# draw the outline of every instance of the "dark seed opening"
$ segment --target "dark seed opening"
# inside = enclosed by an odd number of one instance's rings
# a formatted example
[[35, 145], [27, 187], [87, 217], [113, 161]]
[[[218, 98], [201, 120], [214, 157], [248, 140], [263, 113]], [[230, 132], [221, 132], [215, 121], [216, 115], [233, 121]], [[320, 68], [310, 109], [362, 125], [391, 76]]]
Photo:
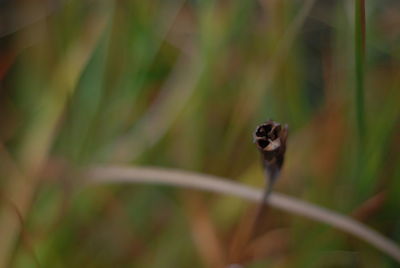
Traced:
[[258, 137], [267, 137], [269, 132], [271, 132], [271, 131], [273, 127], [271, 124], [266, 124], [268, 125], [263, 125], [258, 127], [255, 134]]
[[257, 143], [259, 147], [264, 148], [268, 146], [269, 145], [269, 141], [265, 140], [258, 140]]
[[256, 136], [259, 137], [265, 137], [267, 133], [266, 133], [264, 128], [263, 127], [259, 127], [256, 132]]

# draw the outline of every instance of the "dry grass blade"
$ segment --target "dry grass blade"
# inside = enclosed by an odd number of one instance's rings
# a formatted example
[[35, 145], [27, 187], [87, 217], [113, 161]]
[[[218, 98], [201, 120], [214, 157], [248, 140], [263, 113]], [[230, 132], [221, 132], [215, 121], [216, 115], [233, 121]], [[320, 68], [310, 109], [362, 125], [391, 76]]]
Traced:
[[[46, 161], [55, 137], [57, 126], [62, 115], [68, 98], [73, 92], [83, 69], [87, 63], [94, 49], [110, 18], [109, 13], [99, 11], [94, 14], [87, 20], [87, 24], [83, 27], [80, 38], [76, 44], [71, 47], [64, 59], [54, 71], [52, 78], [49, 83], [48, 88], [48, 93], [42, 98], [41, 109], [30, 124], [22, 143], [18, 161], [21, 171], [17, 176], [10, 176], [4, 191], [6, 197], [15, 207], [23, 219], [28, 212], [33, 198], [38, 181], [38, 173]], [[13, 249], [19, 230], [19, 220], [5, 210], [0, 216], [0, 267], [6, 267]]]
[[[84, 175], [87, 179], [87, 186], [99, 184], [116, 183], [146, 183], [170, 185], [219, 193], [233, 195], [255, 202], [262, 200], [263, 191], [258, 189], [237, 183], [218, 177], [190, 172], [158, 168], [137, 168], [118, 166], [99, 166], [88, 169]], [[269, 200], [269, 205], [282, 210], [324, 223], [350, 234], [372, 245], [383, 252], [392, 257], [400, 263], [400, 248], [395, 243], [369, 227], [346, 216], [292, 197], [277, 193], [271, 193]]]

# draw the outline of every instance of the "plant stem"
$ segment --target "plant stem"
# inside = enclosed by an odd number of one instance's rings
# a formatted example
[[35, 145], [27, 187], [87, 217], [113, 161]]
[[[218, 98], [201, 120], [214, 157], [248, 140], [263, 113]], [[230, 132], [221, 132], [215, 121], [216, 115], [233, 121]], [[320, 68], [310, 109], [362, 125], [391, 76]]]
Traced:
[[[96, 166], [89, 169], [83, 174], [86, 178], [86, 185], [97, 184], [120, 183], [145, 183], [171, 185], [181, 187], [209, 191], [237, 196], [255, 202], [260, 202], [264, 196], [261, 190], [237, 183], [230, 180], [213, 176], [177, 170], [173, 170], [158, 168], [138, 168], [118, 166]], [[361, 239], [390, 256], [400, 263], [400, 248], [396, 243], [385, 237], [376, 231], [361, 223], [344, 215], [335, 212], [301, 200], [278, 193], [271, 193], [267, 201], [273, 207], [280, 209], [318, 221], [329, 225]]]
[[364, 82], [365, 72], [364, 68], [365, 60], [365, 39], [366, 33], [365, 10], [365, 0], [355, 0], [355, 71], [356, 75], [355, 80], [356, 88], [355, 92], [356, 108], [356, 118], [359, 138], [361, 143], [361, 148], [364, 141], [365, 134], [366, 130], [365, 122], [364, 109]]

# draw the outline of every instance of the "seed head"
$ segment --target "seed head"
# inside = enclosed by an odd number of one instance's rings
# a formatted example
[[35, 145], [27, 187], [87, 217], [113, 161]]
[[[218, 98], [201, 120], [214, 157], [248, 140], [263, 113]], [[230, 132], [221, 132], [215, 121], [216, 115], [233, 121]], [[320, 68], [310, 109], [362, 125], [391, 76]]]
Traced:
[[282, 126], [278, 123], [272, 120], [268, 120], [268, 121], [258, 126], [257, 127], [253, 135], [254, 142], [261, 153], [263, 161], [264, 167], [269, 176], [270, 180], [273, 182], [276, 178], [280, 171], [284, 161], [284, 157], [286, 149], [286, 143], [288, 132], [288, 126], [286, 125]]

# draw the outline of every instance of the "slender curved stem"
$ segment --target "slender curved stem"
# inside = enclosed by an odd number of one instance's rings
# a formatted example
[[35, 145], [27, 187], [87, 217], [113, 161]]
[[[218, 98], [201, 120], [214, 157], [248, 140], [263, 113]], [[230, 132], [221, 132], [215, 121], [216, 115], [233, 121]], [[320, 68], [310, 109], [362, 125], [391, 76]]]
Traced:
[[[255, 202], [260, 202], [262, 199], [263, 191], [259, 189], [247, 186], [214, 176], [184, 171], [159, 168], [142, 168], [118, 166], [95, 166], [85, 171], [86, 186], [107, 183], [145, 183], [171, 185], [185, 188], [189, 188], [209, 191], [211, 192], [227, 194], [239, 197]], [[304, 201], [278, 193], [273, 192], [269, 197], [268, 202], [270, 206], [295, 214], [303, 216], [329, 225], [352, 235], [372, 245], [383, 252], [392, 257], [400, 263], [400, 249], [397, 244], [369, 227], [346, 216]]]

